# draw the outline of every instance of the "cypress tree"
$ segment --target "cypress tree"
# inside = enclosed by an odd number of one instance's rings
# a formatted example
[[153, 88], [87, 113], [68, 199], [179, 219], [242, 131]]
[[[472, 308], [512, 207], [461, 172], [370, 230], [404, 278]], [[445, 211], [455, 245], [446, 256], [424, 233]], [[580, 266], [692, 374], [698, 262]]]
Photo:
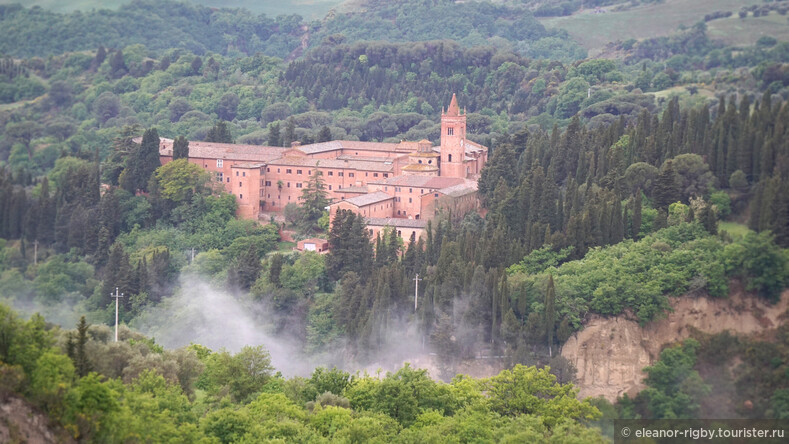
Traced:
[[677, 201], [680, 195], [679, 184], [673, 168], [673, 161], [667, 160], [664, 165], [655, 181], [653, 192], [653, 198], [656, 208], [660, 209], [667, 210], [669, 205]]
[[554, 281], [551, 273], [549, 275], [545, 297], [545, 316], [544, 318], [545, 334], [547, 338], [547, 342], [549, 351], [549, 356], [552, 356], [552, 349], [556, 317], [555, 308], [555, 300], [556, 298]]
[[317, 142], [327, 142], [332, 140], [332, 136], [331, 131], [327, 126], [323, 126], [319, 132], [317, 138]]
[[174, 139], [173, 146], [173, 160], [184, 159], [188, 159], [189, 155], [189, 143], [187, 139], [183, 136], [179, 136]]
[[95, 57], [95, 64], [97, 67], [101, 65], [104, 61], [106, 58], [106, 49], [101, 45], [100, 45], [97, 50]]
[[621, 200], [616, 196], [614, 202], [612, 209], [611, 236], [610, 243], [615, 244], [621, 242], [624, 238], [624, 224], [622, 210]]
[[206, 136], [206, 142], [223, 143], [233, 143], [232, 135], [225, 121], [219, 120], [208, 132]]
[[275, 123], [270, 123], [268, 126], [269, 132], [267, 142], [268, 146], [281, 146], [282, 142], [280, 132], [280, 126], [279, 121]]
[[235, 266], [232, 270], [228, 277], [231, 284], [244, 291], [248, 291], [257, 279], [262, 267], [261, 266], [260, 259], [256, 245], [252, 242], [247, 249], [239, 255], [235, 262]]
[[639, 238], [642, 221], [642, 193], [640, 187], [636, 193], [635, 197], [633, 201], [633, 212], [632, 237], [635, 241]]
[[284, 256], [278, 252], [277, 254], [273, 255], [270, 262], [269, 271], [269, 282], [276, 286], [277, 288], [281, 287], [281, 283], [280, 278], [281, 271], [284, 264]]
[[73, 360], [75, 369], [78, 376], [82, 377], [86, 376], [91, 371], [92, 367], [87, 355], [86, 345], [88, 341], [87, 333], [89, 326], [86, 321], [85, 316], [81, 316], [80, 320], [77, 327], [77, 339], [74, 345], [74, 356]]
[[714, 210], [711, 204], [707, 203], [702, 209], [700, 217], [702, 224], [707, 232], [712, 235], [717, 235], [717, 218]]
[[282, 146], [287, 147], [291, 146], [292, 142], [296, 141], [295, 126], [294, 119], [291, 117], [287, 119], [285, 131], [282, 137]]

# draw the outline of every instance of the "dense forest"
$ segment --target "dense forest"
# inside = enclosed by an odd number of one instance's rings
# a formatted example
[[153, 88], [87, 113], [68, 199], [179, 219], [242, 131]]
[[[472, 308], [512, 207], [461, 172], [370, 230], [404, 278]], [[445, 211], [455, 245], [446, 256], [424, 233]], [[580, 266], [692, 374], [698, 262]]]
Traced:
[[[617, 418], [697, 417], [716, 410], [712, 382], [724, 380], [733, 399], [751, 402], [753, 408], [725, 411], [729, 417], [785, 418], [789, 409], [785, 374], [786, 333], [779, 329], [772, 339], [699, 335], [665, 351], [647, 371], [647, 390], [611, 405], [602, 400], [576, 401], [573, 368], [558, 350], [593, 315], [630, 315], [643, 325], [666, 315], [670, 296], [726, 298], [734, 286], [772, 303], [779, 300], [789, 280], [789, 43], [768, 38], [748, 47], [728, 47], [708, 37], [704, 21], [665, 37], [611, 43], [614, 58], [585, 59], [586, 52], [563, 32], [545, 28], [533, 15], [564, 15], [611, 2], [564, 2], [561, 11], [548, 11], [530, 2], [367, 1], [364, 8], [331, 12], [323, 21], [307, 22], [297, 16], [259, 17], [242, 10], [136, 0], [118, 9], [58, 14], [39, 8], [0, 5], [4, 38], [0, 47], [0, 304], [0, 379], [0, 398], [19, 395], [48, 414], [60, 433], [82, 440], [258, 441], [264, 439], [361, 442], [373, 438], [417, 442], [490, 440], [580, 442], [603, 441], [596, 421]], [[405, 243], [391, 229], [372, 239], [359, 216], [341, 211], [331, 222], [324, 213], [325, 193], [317, 177], [277, 223], [236, 219], [236, 202], [199, 167], [186, 161], [190, 139], [277, 146], [337, 139], [370, 141], [439, 140], [439, 114], [454, 92], [467, 110], [469, 137], [492, 148], [479, 182], [480, 214], [443, 214], [429, 223], [425, 238]], [[235, 322], [218, 318], [210, 330], [195, 313], [219, 302], [193, 294], [222, 294], [221, 302], [249, 315], [240, 325], [265, 332], [259, 343], [198, 345], [202, 330], [219, 331]], [[464, 361], [495, 355], [506, 370], [487, 380], [456, 376]], [[332, 246], [330, 254], [297, 253], [279, 236], [283, 223], [298, 239], [324, 235]], [[409, 352], [433, 356], [437, 375], [401, 364]], [[176, 161], [161, 167], [157, 153], [161, 136], [176, 139]], [[120, 300], [121, 342], [111, 342], [116, 286], [125, 295]], [[356, 369], [394, 362], [393, 372], [368, 375]], [[733, 377], [722, 370], [738, 356], [746, 361]], [[27, 320], [13, 311], [45, 313]], [[414, 277], [421, 277], [414, 310]], [[298, 367], [281, 362], [304, 358]]]

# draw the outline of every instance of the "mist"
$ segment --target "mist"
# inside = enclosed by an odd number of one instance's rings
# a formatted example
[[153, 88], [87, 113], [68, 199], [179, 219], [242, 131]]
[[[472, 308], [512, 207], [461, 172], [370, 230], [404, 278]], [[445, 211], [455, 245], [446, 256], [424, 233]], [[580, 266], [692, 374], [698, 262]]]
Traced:
[[225, 289], [209, 284], [196, 275], [182, 274], [178, 291], [155, 307], [148, 308], [131, 322], [131, 327], [150, 337], [166, 348], [178, 348], [194, 343], [203, 345], [215, 351], [223, 348], [235, 354], [245, 346], [263, 345], [270, 353], [273, 366], [285, 376], [308, 376], [316, 366], [323, 364], [310, 359], [302, 353], [302, 344], [292, 336], [272, 333], [274, 316], [261, 301], [254, 301], [247, 295], [237, 295]]

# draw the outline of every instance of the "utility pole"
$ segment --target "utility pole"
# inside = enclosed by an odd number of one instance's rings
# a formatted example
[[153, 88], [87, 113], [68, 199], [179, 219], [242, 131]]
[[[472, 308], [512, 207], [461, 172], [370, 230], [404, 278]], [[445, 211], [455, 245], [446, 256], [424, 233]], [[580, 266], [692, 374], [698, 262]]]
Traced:
[[38, 243], [37, 239], [35, 240], [34, 241], [34, 265], [37, 265], [37, 249]]
[[119, 302], [118, 304], [119, 298], [123, 298], [123, 293], [118, 294], [118, 288], [117, 286], [114, 294], [111, 293], [111, 297], [115, 298], [116, 303], [115, 312], [115, 342], [118, 342], [118, 318]]
[[195, 256], [195, 250], [193, 246], [191, 249], [191, 258], [190, 262], [191, 264], [194, 260]]
[[418, 291], [418, 282], [422, 280], [421, 278], [420, 280], [418, 273], [417, 273], [414, 279], [415, 283], [415, 287], [414, 304], [414, 308], [415, 312], [417, 311]]

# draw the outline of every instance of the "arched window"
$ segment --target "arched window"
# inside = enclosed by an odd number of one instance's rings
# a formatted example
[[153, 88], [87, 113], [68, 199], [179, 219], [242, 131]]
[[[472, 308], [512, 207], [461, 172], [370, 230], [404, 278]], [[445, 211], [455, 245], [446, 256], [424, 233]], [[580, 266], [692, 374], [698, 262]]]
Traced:
[[448, 129], [447, 127], [447, 135], [452, 136], [454, 133], [454, 129], [453, 127], [449, 127]]

